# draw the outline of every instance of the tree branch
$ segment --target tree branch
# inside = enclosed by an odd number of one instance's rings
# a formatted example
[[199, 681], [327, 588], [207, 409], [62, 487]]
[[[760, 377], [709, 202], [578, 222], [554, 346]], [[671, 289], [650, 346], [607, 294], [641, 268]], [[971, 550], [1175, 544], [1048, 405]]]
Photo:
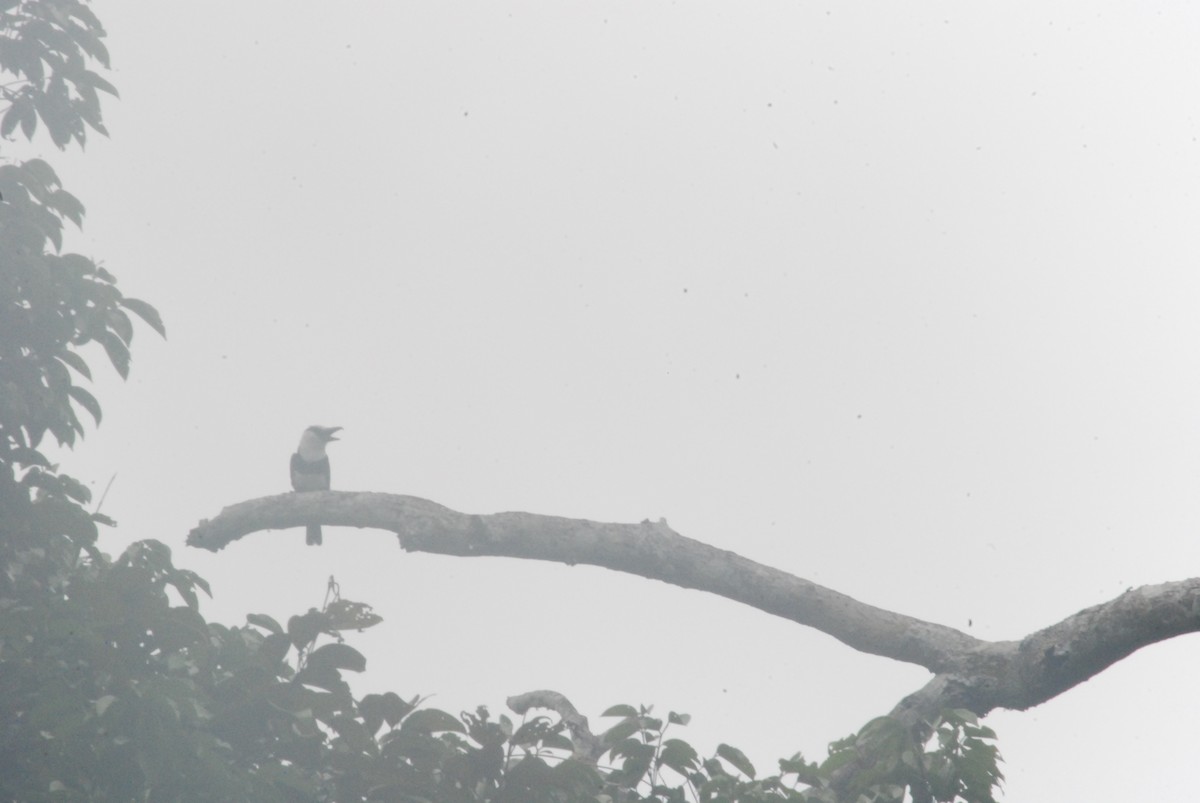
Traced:
[[509, 697], [506, 702], [510, 709], [523, 716], [532, 708], [543, 708], [555, 711], [568, 729], [574, 748], [574, 757], [594, 766], [605, 750], [601, 739], [590, 731], [587, 718], [579, 713], [566, 696], [557, 692], [546, 690], [539, 690]]
[[240, 537], [260, 530], [301, 527], [309, 523], [395, 531], [404, 550], [470, 557], [497, 556], [594, 565], [717, 594], [826, 633], [857, 650], [923, 666], [936, 675], [925, 687], [902, 700], [891, 713], [918, 730], [945, 708], [964, 707], [981, 716], [998, 707], [1021, 710], [1037, 705], [1080, 683], [1146, 645], [1200, 629], [1200, 578], [1140, 588], [1083, 611], [1017, 641], [986, 642], [950, 628], [871, 606], [825, 587], [677, 534], [664, 521], [621, 524], [512, 512], [486, 515], [464, 514], [413, 496], [325, 491], [263, 497], [227, 507], [213, 520], [202, 521], [187, 537], [191, 546], [217, 551]]
[[188, 536], [189, 545], [216, 551], [244, 535], [263, 529], [299, 527], [309, 523], [383, 529], [397, 533], [402, 549], [466, 557], [497, 556], [594, 565], [713, 593], [825, 632], [857, 650], [924, 666], [936, 672], [954, 668], [956, 656], [984, 643], [959, 631], [874, 607], [801, 578], [677, 534], [664, 521], [633, 524], [605, 523], [526, 513], [464, 514], [416, 497], [385, 494], [324, 491], [287, 494], [247, 501], [225, 508], [216, 519], [201, 522]]

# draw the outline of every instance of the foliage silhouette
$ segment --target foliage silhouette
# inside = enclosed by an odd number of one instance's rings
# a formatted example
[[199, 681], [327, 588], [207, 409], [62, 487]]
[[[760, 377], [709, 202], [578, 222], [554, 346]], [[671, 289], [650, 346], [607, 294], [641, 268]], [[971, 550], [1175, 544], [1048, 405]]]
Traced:
[[[483, 706], [457, 717], [392, 693], [354, 697], [344, 673], [365, 671], [366, 658], [346, 642], [346, 635], [382, 622], [367, 605], [343, 599], [333, 580], [323, 606], [290, 618], [286, 626], [263, 614], [251, 614], [240, 628], [207, 622], [200, 612], [199, 595], [210, 591], [202, 577], [174, 565], [167, 545], [146, 539], [112, 560], [98, 549], [99, 527], [113, 522], [85, 508], [91, 497], [83, 483], [58, 471], [41, 449], [47, 435], [69, 448], [86, 432], [78, 411], [101, 423], [101, 403], [79, 382], [91, 380], [88, 344], [97, 344], [121, 377], [129, 375], [135, 316], [165, 337], [163, 322], [153, 306], [122, 294], [111, 272], [85, 256], [63, 252], [65, 223], [82, 224], [84, 209], [46, 161], [0, 164], [0, 768], [0, 800], [409, 801], [520, 803], [591, 801], [901, 801], [907, 788], [915, 800], [988, 802], [999, 779], [993, 736], [966, 712], [948, 712], [935, 729], [936, 745], [921, 745], [885, 719], [834, 745], [826, 762], [811, 765], [798, 755], [780, 763], [780, 774], [759, 778], [745, 754], [725, 744], [704, 761], [690, 744], [666, 732], [686, 725], [689, 717], [671, 712], [665, 722], [646, 707], [615, 706], [604, 714], [617, 720], [598, 740], [600, 756], [581, 750], [572, 726], [560, 716], [495, 717]], [[103, 28], [88, 6], [77, 0], [20, 0], [0, 4], [0, 71], [16, 79], [0, 86], [0, 137], [35, 136], [40, 122], [57, 147], [85, 143], [88, 129], [104, 134], [98, 92], [117, 93], [91, 66], [108, 67]], [[833, 774], [852, 761], [864, 769], [836, 792]]]

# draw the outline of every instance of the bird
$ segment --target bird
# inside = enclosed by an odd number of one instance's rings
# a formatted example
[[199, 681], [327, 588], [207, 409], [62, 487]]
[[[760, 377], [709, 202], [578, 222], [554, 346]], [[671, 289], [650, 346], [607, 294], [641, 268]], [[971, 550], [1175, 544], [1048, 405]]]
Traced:
[[[309, 427], [303, 432], [297, 451], [291, 456], [290, 467], [291, 485], [296, 492], [327, 490], [331, 487], [330, 478], [330, 464], [325, 450], [328, 443], [339, 439], [334, 435], [343, 427], [326, 427], [315, 425]], [[322, 545], [322, 531], [320, 525], [310, 524], [306, 526], [306, 545]]]

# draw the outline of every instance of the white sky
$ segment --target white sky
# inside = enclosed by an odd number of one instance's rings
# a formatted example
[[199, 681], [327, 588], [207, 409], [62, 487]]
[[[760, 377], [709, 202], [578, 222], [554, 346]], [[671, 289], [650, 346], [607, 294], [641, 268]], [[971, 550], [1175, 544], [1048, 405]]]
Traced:
[[[992, 638], [1016, 638], [1133, 586], [1195, 575], [1199, 556], [1197, 345], [1200, 8], [1183, 2], [981, 4], [212, 2], [100, 3], [123, 99], [106, 107], [112, 140], [96, 139], [82, 158], [42, 149], [88, 208], [87, 228], [68, 247], [102, 258], [128, 292], [160, 307], [170, 340], [139, 330], [130, 382], [101, 381], [106, 421], [63, 466], [98, 489], [118, 473], [104, 510], [121, 522], [107, 548], [158, 537], [215, 587], [206, 615], [233, 624], [252, 611], [283, 617], [320, 604], [330, 573], [348, 598], [370, 602], [387, 621], [353, 641], [370, 662], [356, 689], [426, 695], [451, 712], [536, 688], [559, 689], [593, 718], [612, 702], [651, 703], [695, 716], [683, 736], [708, 751], [721, 739], [744, 748], [764, 772], [798, 748], [811, 758], [925, 682], [924, 670], [857, 653], [818, 633], [714, 597], [587, 567], [403, 554], [390, 534], [328, 528], [324, 549], [305, 549], [301, 530], [256, 534], [215, 555], [183, 548], [188, 529], [228, 504], [288, 489], [286, 462], [306, 424], [344, 425], [344, 439], [331, 448], [335, 488], [416, 494], [470, 513], [515, 510], [624, 522], [666, 516], [675, 529], [878, 605]], [[994, 714], [1012, 801], [1192, 800], [1199, 648], [1188, 638], [1151, 648], [1032, 712]]]

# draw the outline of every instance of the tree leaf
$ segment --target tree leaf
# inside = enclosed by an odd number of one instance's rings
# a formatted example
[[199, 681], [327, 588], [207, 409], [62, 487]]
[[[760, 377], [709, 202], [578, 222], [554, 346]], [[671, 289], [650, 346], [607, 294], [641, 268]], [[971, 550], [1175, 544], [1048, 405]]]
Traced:
[[82, 203], [72, 194], [62, 189], [58, 189], [52, 192], [46, 201], [46, 205], [68, 218], [77, 226], [82, 226], [85, 209]]
[[[28, 139], [32, 139], [36, 129], [38, 119], [35, 106], [31, 98], [23, 97], [17, 99], [23, 101], [20, 106], [20, 113], [21, 119], [20, 123], [23, 135]], [[17, 108], [17, 104], [14, 100], [13, 108]]]
[[601, 738], [604, 744], [614, 745], [619, 743], [641, 730], [641, 726], [636, 717], [627, 717], [601, 734]]
[[351, 630], [362, 630], [383, 622], [382, 617], [374, 613], [369, 605], [351, 600], [336, 600], [329, 605], [325, 613], [326, 620], [325, 629], [334, 631]]
[[6, 139], [10, 137], [20, 120], [20, 112], [18, 107], [14, 101], [5, 113], [0, 123], [0, 136]]
[[90, 502], [91, 497], [91, 492], [85, 485], [72, 477], [65, 475], [58, 475], [58, 479], [63, 493], [69, 498], [84, 503]]
[[357, 720], [346, 716], [338, 716], [329, 721], [329, 725], [341, 738], [345, 746], [355, 753], [364, 754], [370, 753], [375, 747], [373, 732], [368, 732], [367, 728]]
[[272, 633], [279, 634], [285, 633], [282, 626], [273, 618], [268, 615], [251, 613], [247, 615], [247, 622], [252, 625], [258, 626]]
[[307, 657], [306, 666], [311, 668], [327, 667], [358, 672], [366, 671], [366, 658], [360, 652], [346, 644], [337, 643], [325, 644], [311, 653]]
[[133, 336], [133, 326], [128, 316], [121, 310], [117, 308], [110, 308], [107, 312], [105, 319], [106, 326], [118, 336], [125, 344], [131, 344]]
[[61, 185], [59, 178], [49, 163], [39, 157], [21, 162], [21, 170], [38, 184], [43, 193], [36, 193], [40, 199], [45, 191]]
[[743, 774], [752, 779], [756, 777], [756, 772], [753, 765], [741, 750], [723, 743], [718, 745], [716, 752], [718, 756], [730, 763]]
[[138, 316], [149, 325], [163, 337], [166, 338], [165, 328], [158, 311], [151, 305], [139, 299], [125, 297], [120, 301], [121, 305]]
[[115, 97], [119, 97], [119, 92], [112, 84], [94, 72], [87, 70], [87, 81], [90, 85]]
[[295, 675], [295, 682], [312, 686], [336, 693], [341, 692], [348, 692], [348, 687], [336, 667], [329, 665], [307, 665]]
[[85, 360], [78, 354], [68, 349], [64, 349], [55, 355], [56, 358], [74, 369], [83, 376], [88, 379], [92, 378], [90, 370]]
[[261, 644], [259, 648], [259, 654], [268, 669], [275, 671], [292, 647], [291, 641], [287, 635], [282, 633], [271, 633]]
[[13, 463], [25, 466], [37, 466], [45, 468], [50, 468], [51, 464], [48, 459], [37, 450], [24, 446], [20, 446], [10, 451], [10, 457]]
[[287, 631], [293, 645], [299, 649], [302, 649], [311, 643], [321, 633], [324, 617], [314, 609], [303, 615], [290, 617], [288, 622]]
[[95, 338], [104, 348], [117, 372], [123, 379], [127, 379], [130, 366], [130, 355], [127, 345], [113, 332], [106, 330], [97, 334]]
[[401, 726], [402, 731], [414, 730], [425, 733], [448, 732], [466, 733], [466, 729], [458, 719], [439, 709], [421, 709], [415, 711], [405, 718]]
[[695, 749], [687, 742], [677, 739], [668, 739], [664, 743], [658, 759], [662, 764], [684, 775], [698, 767], [700, 763], [699, 756]]
[[378, 717], [394, 728], [402, 719], [415, 709], [418, 700], [406, 701], [393, 692], [388, 692], [383, 694], [369, 694], [364, 697], [359, 706], [361, 712], [373, 718]]
[[95, 397], [89, 392], [80, 386], [72, 384], [67, 388], [67, 392], [71, 397], [91, 414], [96, 424], [99, 425], [101, 421], [101, 408]]

